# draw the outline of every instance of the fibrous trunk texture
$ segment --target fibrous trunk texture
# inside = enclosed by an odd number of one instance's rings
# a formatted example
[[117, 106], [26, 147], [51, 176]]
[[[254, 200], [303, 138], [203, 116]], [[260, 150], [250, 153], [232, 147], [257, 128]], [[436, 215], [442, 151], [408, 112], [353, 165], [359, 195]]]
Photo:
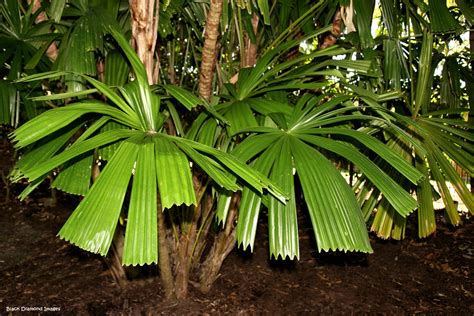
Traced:
[[[245, 68], [246, 67], [252, 67], [255, 65], [257, 57], [257, 43], [252, 43], [252, 42], [250, 38], [246, 33], [245, 40], [245, 58], [244, 62], [242, 66]], [[252, 18], [252, 26], [255, 37], [257, 36], [257, 32], [259, 19], [257, 15], [255, 13]]]
[[199, 95], [208, 101], [210, 99], [212, 92], [212, 83], [217, 53], [217, 41], [219, 34], [219, 24], [222, 11], [222, 0], [211, 0], [206, 22], [204, 47], [203, 47], [199, 81]]
[[105, 261], [109, 268], [109, 270], [118, 286], [122, 289], [128, 282], [126, 271], [122, 265], [121, 261], [122, 261], [124, 242], [124, 238], [121, 227], [118, 227], [115, 233], [110, 251], [108, 256], [104, 258]]
[[177, 299], [182, 299], [186, 298], [188, 293], [189, 275], [190, 270], [189, 257], [190, 248], [193, 248], [187, 235], [181, 235], [176, 248], [177, 252], [176, 254], [177, 258], [175, 286], [176, 295]]
[[220, 231], [218, 235], [215, 238], [214, 242], [210, 251], [202, 265], [200, 277], [200, 291], [207, 294], [210, 290], [212, 285], [219, 276], [219, 272], [224, 261], [230, 253], [235, 248], [236, 236], [236, 229], [234, 223], [237, 216], [237, 209], [240, 201], [240, 197], [238, 194], [234, 194], [232, 198], [231, 204], [226, 223], [225, 230]]
[[328, 47], [333, 46], [342, 32], [342, 20], [341, 9], [340, 9], [336, 11], [336, 12], [333, 19], [332, 28], [331, 32], [323, 37], [321, 42], [319, 46], [320, 49], [324, 49]]
[[157, 28], [159, 16], [159, 1], [151, 0], [130, 0], [130, 7], [132, 19], [132, 43], [140, 59], [145, 67], [149, 83], [152, 84], [157, 82], [158, 74], [158, 63], [155, 64], [154, 58], [157, 38]]
[[[167, 232], [165, 220], [165, 211], [159, 211], [158, 216], [158, 231], [159, 253], [159, 259], [160, 277], [164, 287], [165, 295], [167, 299], [171, 299], [175, 297], [174, 284], [174, 279], [171, 267], [170, 257], [169, 250], [169, 246], [167, 240]], [[162, 210], [161, 206], [158, 210]]]

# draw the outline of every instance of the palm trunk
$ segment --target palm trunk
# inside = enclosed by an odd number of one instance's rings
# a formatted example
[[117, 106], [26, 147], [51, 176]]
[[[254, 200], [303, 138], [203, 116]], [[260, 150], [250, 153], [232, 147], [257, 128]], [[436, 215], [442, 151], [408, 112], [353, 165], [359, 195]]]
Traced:
[[[246, 35], [245, 44], [245, 59], [242, 65], [243, 68], [248, 67], [252, 67], [255, 65], [257, 58], [257, 43], [253, 43], [248, 35]], [[252, 18], [252, 24], [253, 32], [257, 37], [257, 32], [259, 19], [257, 15], [255, 13]]]
[[154, 59], [157, 37], [157, 28], [159, 17], [159, 1], [153, 0], [130, 0], [130, 7], [132, 19], [132, 43], [140, 59], [145, 67], [149, 83], [152, 84], [157, 82], [158, 74], [158, 69]]
[[323, 37], [320, 45], [319, 46], [320, 49], [324, 49], [328, 47], [333, 46], [336, 42], [338, 37], [341, 35], [342, 31], [342, 18], [341, 9], [340, 9], [338, 10], [337, 10], [333, 18], [332, 29], [330, 33], [324, 36]]
[[[52, 42], [48, 48], [46, 52], [46, 54], [50, 59], [54, 61], [57, 58], [58, 54], [58, 50], [57, 46], [55, 42]], [[37, 15], [35, 22], [38, 23], [42, 22], [47, 20], [47, 17], [44, 11]], [[32, 13], [34, 13], [39, 9], [41, 8], [41, 0], [33, 0], [33, 4]], [[29, 0], [28, 3], [31, 4], [32, 0]]]
[[219, 276], [219, 272], [224, 261], [230, 253], [235, 248], [236, 234], [236, 229], [234, 222], [237, 216], [237, 211], [241, 196], [235, 193], [232, 198], [231, 204], [226, 223], [225, 230], [219, 232], [219, 233], [215, 238], [213, 245], [205, 261], [203, 262], [200, 277], [200, 288], [201, 292], [206, 293], [210, 291], [212, 284], [216, 281]]
[[159, 253], [159, 259], [160, 277], [164, 287], [165, 295], [166, 299], [171, 299], [175, 297], [174, 283], [174, 279], [172, 271], [169, 251], [169, 247], [167, 239], [167, 232], [165, 220], [165, 212], [160, 205], [159, 209], [158, 218], [158, 231]]
[[211, 0], [206, 22], [205, 37], [204, 45], [202, 53], [202, 58], [200, 70], [199, 85], [199, 92], [200, 96], [207, 100], [209, 100], [212, 94], [212, 84], [217, 54], [217, 41], [219, 34], [219, 24], [222, 11], [222, 0]]

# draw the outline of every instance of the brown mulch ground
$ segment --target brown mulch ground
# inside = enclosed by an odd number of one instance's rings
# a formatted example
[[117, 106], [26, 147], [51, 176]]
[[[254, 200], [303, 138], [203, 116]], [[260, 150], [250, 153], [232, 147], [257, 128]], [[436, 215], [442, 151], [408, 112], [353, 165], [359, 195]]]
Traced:
[[[1, 183], [0, 196], [0, 315], [27, 308], [53, 309], [52, 314], [78, 315], [154, 314], [176, 315], [199, 314], [240, 314], [244, 315], [265, 314], [287, 315], [314, 314], [411, 314], [474, 315], [474, 288], [470, 277], [474, 259], [474, 240], [472, 235], [473, 221], [467, 219], [464, 226], [454, 229], [441, 225], [436, 236], [422, 240], [413, 238], [416, 229], [409, 229], [407, 239], [401, 242], [390, 242], [371, 239], [375, 254], [317, 254], [310, 232], [304, 226], [300, 246], [302, 259], [298, 262], [272, 261], [268, 259], [265, 222], [262, 221], [254, 255], [235, 251], [225, 261], [220, 277], [209, 294], [204, 295], [192, 288], [189, 299], [179, 302], [164, 301], [157, 276], [136, 278], [123, 289], [117, 287], [100, 257], [83, 251], [59, 239], [55, 236], [78, 201], [60, 193], [57, 207], [50, 206], [48, 189], [41, 190], [25, 203], [18, 202], [14, 197], [24, 186], [12, 185], [9, 197], [5, 183]], [[8, 173], [12, 160], [12, 150], [6, 141], [0, 139], [0, 161], [3, 174]]]

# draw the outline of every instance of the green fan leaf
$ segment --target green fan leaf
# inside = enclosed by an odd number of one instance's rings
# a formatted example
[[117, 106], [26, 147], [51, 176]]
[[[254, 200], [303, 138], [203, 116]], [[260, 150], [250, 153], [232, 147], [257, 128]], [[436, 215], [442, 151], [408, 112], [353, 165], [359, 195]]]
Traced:
[[101, 173], [91, 188], [89, 192], [69, 218], [58, 234], [61, 238], [74, 244], [81, 248], [94, 253], [99, 253], [104, 256], [107, 254], [112, 241], [132, 172], [138, 150], [138, 145], [130, 142], [123, 142], [120, 147]]
[[249, 186], [262, 193], [265, 188], [268, 192], [284, 203], [286, 203], [286, 194], [282, 192], [282, 190], [276, 186], [268, 179], [260, 173], [253, 170], [238, 159], [231, 155], [211, 147], [183, 138], [172, 138], [175, 142], [188, 144], [191, 147], [200, 152], [210, 155], [223, 166], [234, 173], [234, 175], [245, 181]]
[[136, 163], [127, 221], [123, 257], [122, 263], [125, 265], [139, 265], [157, 263], [158, 259], [157, 212], [157, 190], [154, 143], [149, 141], [139, 146], [138, 156]]
[[318, 249], [325, 251], [334, 250], [372, 252], [366, 227], [361, 212], [354, 194], [337, 169], [323, 156], [319, 152], [293, 137], [290, 142], [296, 168], [301, 184], [312, 222]]
[[288, 138], [283, 138], [280, 151], [275, 157], [275, 162], [270, 175], [270, 179], [280, 186], [283, 190], [289, 194], [289, 200], [286, 205], [270, 196], [268, 211], [268, 220], [270, 256], [293, 259], [295, 258], [299, 259], [299, 244], [298, 229], [296, 207], [292, 157]]
[[52, 187], [63, 191], [72, 194], [80, 195], [85, 196], [89, 190], [90, 185], [91, 181], [91, 176], [93, 160], [93, 154], [91, 151], [90, 153], [79, 156], [76, 158], [69, 161], [53, 182], [51, 185]]
[[[245, 249], [250, 246], [251, 251], [253, 251], [257, 227], [259, 213], [262, 200], [262, 195], [251, 188], [247, 187], [244, 187], [239, 209], [239, 215], [237, 223], [237, 234], [236, 232], [237, 243]], [[268, 175], [274, 164], [275, 159], [281, 150], [282, 146], [281, 142], [279, 141], [267, 148], [255, 161], [253, 168], [265, 175]]]
[[397, 211], [400, 215], [404, 217], [406, 216], [417, 207], [417, 202], [411, 195], [386, 174], [374, 163], [370, 159], [363, 155], [353, 147], [344, 143], [329, 139], [315, 136], [302, 137], [300, 138], [315, 145], [331, 151], [343, 157], [357, 165], [360, 170], [384, 195], [390, 203]]
[[32, 167], [23, 169], [22, 172], [26, 178], [32, 181], [40, 177], [73, 158], [77, 157], [84, 153], [97, 148], [120, 140], [126, 138], [134, 136], [137, 137], [144, 137], [143, 132], [120, 129], [102, 133], [84, 141], [75, 143], [67, 149], [50, 159]]
[[433, 200], [432, 188], [429, 179], [428, 169], [426, 167], [424, 162], [417, 160], [416, 163], [416, 167], [424, 173], [425, 177], [417, 187], [417, 198], [419, 203], [418, 212], [418, 236], [421, 238], [427, 237], [436, 231], [436, 225], [434, 209]]
[[22, 148], [33, 143], [38, 140], [70, 124], [82, 116], [89, 113], [97, 113], [111, 116], [111, 117], [127, 126], [130, 126], [130, 119], [121, 111], [104, 103], [93, 101], [86, 101], [59, 108], [52, 109], [43, 113], [21, 126], [12, 133], [12, 138], [13, 142], [16, 142], [15, 147]]
[[179, 142], [178, 147], [192, 160], [213, 180], [224, 189], [234, 192], [241, 188], [235, 183], [235, 177], [230, 174], [226, 171], [214, 161], [208, 157], [199, 153], [189, 146]]
[[180, 151], [178, 147], [174, 143], [163, 137], [155, 137], [156, 163], [157, 176], [161, 202], [164, 208], [170, 208], [174, 205], [179, 205], [183, 204], [188, 205], [196, 205], [196, 198], [194, 190], [190, 168], [190, 164], [184, 153]]
[[314, 134], [332, 134], [348, 136], [357, 140], [369, 148], [386, 161], [413, 183], [415, 184], [423, 178], [423, 174], [416, 169], [404, 159], [395, 152], [391, 150], [380, 141], [373, 137], [365, 133], [344, 128], [321, 128], [314, 130]]

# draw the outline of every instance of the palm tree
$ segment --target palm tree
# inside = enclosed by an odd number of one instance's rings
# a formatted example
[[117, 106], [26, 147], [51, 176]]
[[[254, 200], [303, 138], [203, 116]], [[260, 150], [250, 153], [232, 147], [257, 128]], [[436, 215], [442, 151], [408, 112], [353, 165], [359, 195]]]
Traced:
[[[22, 69], [15, 78], [17, 86], [45, 87], [31, 102], [45, 102], [54, 107], [20, 126], [11, 135], [17, 149], [24, 152], [11, 176], [15, 182], [26, 177], [31, 183], [20, 197], [26, 196], [54, 171], [60, 173], [51, 185], [67, 192], [85, 196], [59, 233], [60, 237], [86, 250], [106, 255], [124, 226], [122, 265], [158, 264], [167, 297], [186, 297], [192, 271], [198, 272], [201, 290], [208, 292], [226, 256], [238, 245], [253, 250], [258, 218], [263, 208], [268, 210], [270, 252], [275, 259], [299, 258], [296, 203], [302, 194], [311, 219], [319, 251], [371, 251], [366, 222], [381, 237], [403, 238], [407, 217], [417, 208], [420, 236], [425, 237], [435, 229], [430, 178], [436, 181], [452, 224], [460, 221], [444, 179], [454, 185], [472, 213], [472, 197], [453, 169], [447, 157], [472, 175], [471, 125], [464, 120], [464, 100], [448, 107], [462, 88], [445, 81], [433, 89], [435, 66], [444, 59], [447, 77], [456, 78], [452, 59], [439, 49], [433, 58], [434, 42], [462, 29], [448, 9], [435, 0], [419, 8], [405, 1], [380, 1], [385, 30], [380, 37], [373, 38], [370, 31], [375, 2], [327, 1], [231, 1], [131, 1], [126, 9], [113, 1], [68, 1], [44, 6], [53, 18], [48, 25], [61, 36], [47, 34], [46, 38], [58, 40], [59, 54], [55, 63], [32, 73]], [[335, 165], [355, 165], [358, 179], [352, 187], [344, 179]], [[0, 8], [14, 14], [20, 9], [10, 0]], [[462, 2], [459, 7], [466, 17], [472, 8]], [[342, 33], [342, 21], [355, 33]], [[204, 251], [208, 240], [214, 240], [208, 253]], [[48, 48], [50, 41], [45, 43], [37, 58]], [[417, 201], [410, 195], [416, 189]], [[301, 42], [312, 48], [301, 49]]]
[[[383, 48], [383, 53], [371, 57], [381, 63], [384, 74], [382, 84], [366, 82], [365, 87], [374, 91], [384, 91], [393, 89], [406, 91], [403, 100], [392, 101], [385, 103], [385, 108], [394, 110], [389, 114], [391, 121], [412, 137], [414, 143], [410, 144], [399, 137], [399, 132], [389, 127], [385, 141], [426, 176], [418, 186], [406, 185], [418, 195], [418, 233], [421, 238], [436, 232], [435, 211], [432, 203], [436, 195], [441, 197], [445, 205], [447, 221], [454, 225], [460, 224], [461, 218], [447, 185], [452, 185], [469, 211], [473, 213], [474, 201], [466, 185], [454, 168], [452, 162], [472, 177], [473, 171], [472, 131], [472, 125], [468, 122], [466, 114], [470, 110], [465, 95], [466, 91], [461, 88], [462, 81], [469, 82], [470, 78], [468, 66], [461, 55], [450, 56], [443, 46], [456, 39], [465, 28], [461, 26], [444, 3], [440, 1], [429, 1], [429, 4], [418, 7], [395, 1], [381, 1], [382, 25], [382, 35], [374, 40]], [[382, 199], [378, 202], [375, 194], [366, 203], [367, 207], [366, 218], [370, 217], [371, 209], [378, 203], [379, 207], [372, 223], [371, 230], [376, 232], [379, 237], [401, 239], [405, 235], [406, 219], [402, 218]], [[473, 9], [461, 3], [457, 9], [466, 14]], [[443, 67], [442, 76], [438, 78], [435, 74], [437, 68]], [[384, 165], [384, 170], [392, 167]], [[433, 181], [436, 185], [437, 189], [432, 186]], [[394, 178], [399, 176], [393, 172]]]

